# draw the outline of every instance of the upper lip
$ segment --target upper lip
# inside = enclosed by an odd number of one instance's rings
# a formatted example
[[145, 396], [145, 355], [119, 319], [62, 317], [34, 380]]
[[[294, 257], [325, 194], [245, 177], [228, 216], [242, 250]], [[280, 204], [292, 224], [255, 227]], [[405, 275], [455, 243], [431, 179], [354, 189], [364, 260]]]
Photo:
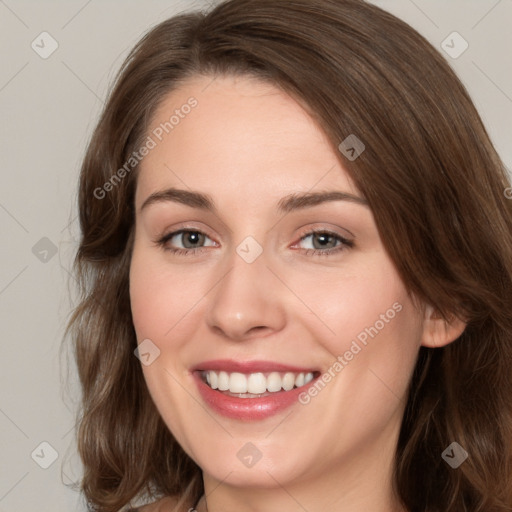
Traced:
[[229, 373], [237, 372], [247, 374], [251, 373], [280, 372], [291, 372], [298, 373], [315, 372], [316, 370], [310, 367], [300, 367], [276, 362], [259, 360], [245, 361], [238, 361], [230, 359], [220, 359], [216, 360], [205, 361], [198, 364], [191, 368], [191, 372], [198, 371], [204, 371], [208, 370], [221, 371], [225, 371]]

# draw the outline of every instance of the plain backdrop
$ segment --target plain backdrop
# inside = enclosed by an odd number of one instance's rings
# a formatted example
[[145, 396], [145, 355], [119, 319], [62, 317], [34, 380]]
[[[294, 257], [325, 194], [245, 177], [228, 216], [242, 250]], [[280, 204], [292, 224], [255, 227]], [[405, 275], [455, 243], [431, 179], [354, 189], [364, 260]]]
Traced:
[[[76, 190], [78, 171], [85, 147], [102, 107], [108, 86], [128, 51], [148, 28], [178, 12], [209, 6], [207, 1], [177, 0], [138, 1], [74, 0], [46, 1], [0, 0], [0, 144], [0, 234], [0, 327], [1, 345], [0, 368], [0, 512], [85, 511], [84, 499], [70, 486], [80, 478], [81, 468], [76, 452], [74, 434], [74, 411], [78, 389], [73, 366], [69, 368], [70, 378], [66, 381], [66, 358], [59, 355], [63, 332], [74, 302], [67, 290], [74, 285], [69, 271], [79, 235], [76, 217]], [[431, 41], [453, 66], [474, 99], [498, 151], [508, 168], [512, 170], [512, 0], [381, 0], [373, 2], [405, 20]]]

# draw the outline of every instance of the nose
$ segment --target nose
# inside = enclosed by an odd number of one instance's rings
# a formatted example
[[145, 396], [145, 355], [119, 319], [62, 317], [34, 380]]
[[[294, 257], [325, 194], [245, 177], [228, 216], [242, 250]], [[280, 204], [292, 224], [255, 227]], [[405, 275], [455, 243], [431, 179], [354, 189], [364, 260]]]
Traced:
[[226, 338], [235, 341], [242, 341], [257, 337], [265, 337], [284, 328], [286, 320], [286, 314], [283, 294], [285, 293], [282, 284], [267, 266], [266, 260], [263, 254], [252, 263], [248, 263], [235, 253], [230, 260], [231, 265], [208, 296], [209, 300], [206, 320], [209, 328]]

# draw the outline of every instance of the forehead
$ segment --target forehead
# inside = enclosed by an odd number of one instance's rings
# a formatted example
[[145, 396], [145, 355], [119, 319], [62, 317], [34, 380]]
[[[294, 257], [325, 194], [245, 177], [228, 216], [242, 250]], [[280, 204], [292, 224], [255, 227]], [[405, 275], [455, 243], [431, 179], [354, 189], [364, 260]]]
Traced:
[[198, 76], [182, 84], [164, 98], [149, 124], [148, 135], [154, 142], [154, 146], [141, 162], [137, 191], [137, 202], [157, 188], [177, 186], [204, 190], [213, 195], [236, 190], [248, 200], [253, 195], [278, 198], [281, 194], [298, 191], [310, 191], [317, 185], [323, 189], [331, 187], [354, 193], [358, 192], [341, 164], [339, 156], [325, 134], [306, 111], [292, 98], [274, 85], [248, 77], [222, 77]]

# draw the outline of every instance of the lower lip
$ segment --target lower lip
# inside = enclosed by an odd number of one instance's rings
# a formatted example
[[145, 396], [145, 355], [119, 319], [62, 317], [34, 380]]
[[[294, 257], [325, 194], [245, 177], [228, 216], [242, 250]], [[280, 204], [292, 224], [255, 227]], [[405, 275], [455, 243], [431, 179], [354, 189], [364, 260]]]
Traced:
[[195, 380], [202, 398], [211, 409], [220, 414], [227, 417], [242, 420], [261, 420], [272, 416], [282, 411], [298, 402], [299, 395], [307, 389], [314, 383], [315, 379], [306, 385], [287, 391], [276, 392], [261, 398], [239, 398], [226, 395], [224, 393], [214, 390], [202, 380], [199, 372], [193, 372], [193, 376]]

